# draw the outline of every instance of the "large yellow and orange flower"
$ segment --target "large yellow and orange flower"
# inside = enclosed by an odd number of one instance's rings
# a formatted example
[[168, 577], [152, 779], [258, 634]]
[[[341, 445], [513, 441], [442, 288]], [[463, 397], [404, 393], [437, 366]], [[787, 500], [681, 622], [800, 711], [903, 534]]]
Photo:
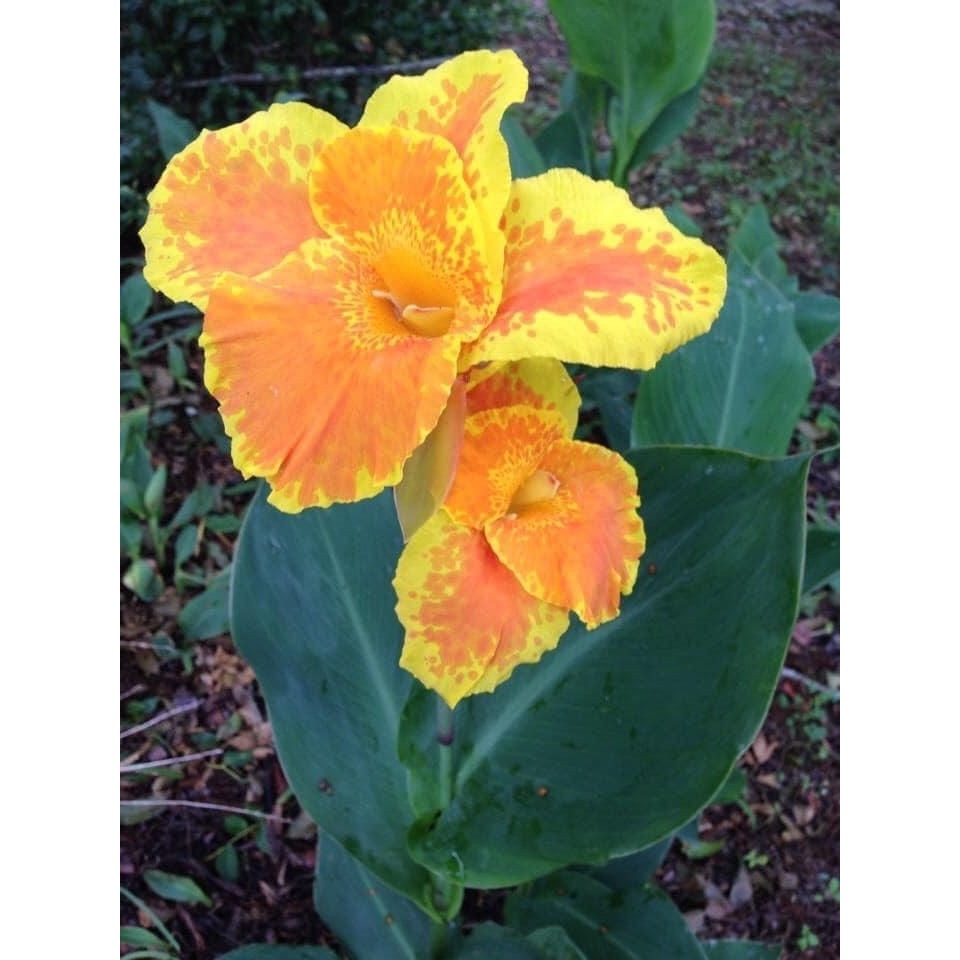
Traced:
[[235, 462], [244, 474], [266, 477], [271, 487], [270, 502], [286, 511], [362, 499], [398, 482], [410, 456], [438, 424], [459, 374], [477, 363], [537, 357], [648, 369], [667, 351], [709, 329], [725, 293], [725, 264], [713, 249], [676, 231], [659, 210], [637, 210], [623, 191], [566, 169], [511, 183], [508, 152], [498, 128], [505, 109], [526, 95], [527, 71], [512, 51], [464, 53], [420, 77], [394, 77], [373, 94], [357, 127], [351, 130], [326, 112], [298, 103], [276, 105], [220, 132], [206, 131], [172, 160], [149, 198], [151, 210], [143, 230], [147, 281], [173, 299], [190, 301], [204, 311], [205, 382], [219, 402]]
[[621, 596], [632, 591], [645, 544], [635, 471], [622, 457], [600, 446], [572, 440], [578, 398], [574, 386], [557, 360], [538, 367], [524, 361], [470, 373], [466, 381], [466, 413], [456, 472], [442, 508], [415, 529], [401, 555], [394, 582], [398, 616], [406, 632], [400, 664], [454, 707], [466, 695], [492, 691], [521, 663], [532, 663], [557, 645], [573, 610], [589, 629], [618, 616]]

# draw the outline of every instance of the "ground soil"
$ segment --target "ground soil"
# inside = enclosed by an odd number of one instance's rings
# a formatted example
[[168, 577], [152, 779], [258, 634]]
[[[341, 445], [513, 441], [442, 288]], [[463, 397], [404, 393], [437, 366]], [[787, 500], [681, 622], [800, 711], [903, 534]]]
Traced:
[[[312, 909], [313, 834], [290, 793], [270, 741], [269, 727], [252, 672], [237, 654], [228, 635], [198, 643], [188, 664], [156, 656], [153, 637], [175, 633], [179, 602], [173, 591], [149, 606], [121, 590], [121, 689], [125, 726], [131, 723], [130, 705], [157, 697], [161, 710], [196, 703], [145, 733], [123, 738], [122, 755], [127, 764], [198, 751], [216, 735], [242, 758], [235, 765], [203, 759], [184, 764], [176, 775], [128, 774], [121, 779], [123, 799], [157, 798], [234, 807], [251, 805], [278, 819], [254, 821], [254, 829], [231, 836], [225, 824], [226, 811], [198, 806], [168, 806], [148, 820], [121, 828], [120, 883], [150, 906], [178, 939], [183, 958], [212, 958], [235, 946], [253, 942], [336, 944]], [[697, 858], [677, 840], [657, 876], [701, 938], [738, 937], [783, 944], [783, 958], [839, 957], [839, 596], [825, 589], [802, 609], [765, 726], [741, 762], [748, 781], [741, 804], [707, 808], [701, 826], [701, 841], [715, 843], [712, 855]], [[722, 6], [718, 43], [746, 16], [758, 16], [788, 44], [836, 42], [838, 16], [832, 3], [804, 4], [771, 2]], [[200, 477], [239, 481], [226, 455], [207, 447], [201, 453], [174, 419], [155, 453], [171, 466], [171, 490], [186, 495]], [[550, 66], [564, 60], [563, 39], [543, 14], [523, 35], [511, 39], [533, 71], [532, 94], [548, 104], [555, 94], [557, 76]], [[155, 896], [141, 878], [148, 868], [191, 876], [212, 899], [212, 907], [172, 903]], [[839, 456], [813, 460], [810, 507], [839, 520]], [[804, 284], [836, 289], [836, 273], [825, 272], [816, 245], [801, 234], [783, 253]], [[825, 405], [839, 410], [839, 341], [818, 353], [811, 417]], [[497, 918], [501, 898], [493, 891], [470, 897], [465, 915], [474, 919]], [[122, 923], [150, 925], [147, 915], [125, 899], [121, 900]], [[193, 353], [189, 361], [198, 383], [200, 359]], [[223, 535], [223, 550], [230, 551], [232, 536]], [[214, 407], [200, 391], [196, 403]]]

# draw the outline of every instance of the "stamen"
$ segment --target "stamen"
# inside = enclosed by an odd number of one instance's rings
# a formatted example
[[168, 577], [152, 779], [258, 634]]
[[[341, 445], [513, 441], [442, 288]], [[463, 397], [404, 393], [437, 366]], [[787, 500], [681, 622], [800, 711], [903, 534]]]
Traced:
[[527, 479], [515, 493], [508, 509], [512, 514], [532, 504], [549, 500], [555, 496], [560, 486], [560, 481], [556, 476], [544, 470], [537, 470]]

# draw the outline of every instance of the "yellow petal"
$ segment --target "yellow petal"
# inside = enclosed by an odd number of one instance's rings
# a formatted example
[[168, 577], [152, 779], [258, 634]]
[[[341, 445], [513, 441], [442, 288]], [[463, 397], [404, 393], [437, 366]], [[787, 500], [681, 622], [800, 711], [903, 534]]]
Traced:
[[537, 662], [544, 652], [554, 648], [570, 622], [568, 612], [530, 596], [494, 555], [481, 532], [456, 524], [442, 509], [416, 532], [400, 555], [394, 585], [398, 597], [397, 614], [406, 631], [400, 664], [428, 687], [438, 692], [451, 708], [470, 693], [489, 692], [508, 678], [517, 664]]
[[227, 271], [250, 277], [272, 268], [308, 238], [322, 234], [310, 209], [306, 179], [314, 158], [325, 145], [348, 129], [326, 112], [301, 103], [275, 104], [240, 123], [215, 132], [206, 131], [172, 159], [148, 199], [151, 211], [141, 232], [146, 254], [145, 277], [151, 285], [174, 300], [188, 300], [202, 310], [217, 276]]
[[471, 368], [466, 377], [468, 415], [482, 410], [519, 405], [560, 412], [568, 425], [568, 435], [572, 437], [576, 429], [581, 398], [575, 384], [561, 362], [550, 358], [539, 357], [510, 362], [489, 363]]
[[499, 128], [503, 114], [509, 105], [523, 100], [527, 90], [527, 70], [512, 50], [497, 51], [471, 51], [453, 58], [418, 77], [394, 76], [374, 92], [367, 103], [359, 126], [395, 126], [441, 136], [451, 143], [463, 160], [466, 182], [489, 230], [492, 257], [502, 257], [502, 241], [496, 228], [508, 196], [511, 179], [508, 150]]
[[485, 525], [486, 538], [501, 561], [513, 571], [526, 591], [541, 599], [576, 612], [589, 629], [618, 616], [621, 596], [631, 592], [636, 582], [638, 562], [645, 545], [643, 525], [638, 515], [637, 477], [631, 465], [616, 453], [594, 444], [563, 440], [554, 443], [540, 462], [539, 469], [525, 489], [523, 502], [515, 497], [512, 512]]
[[658, 209], [637, 210], [623, 190], [608, 182], [597, 182], [573, 170], [555, 169], [538, 177], [515, 182], [502, 224], [507, 241], [503, 297], [495, 319], [475, 343], [467, 347], [461, 365], [489, 360], [505, 360], [547, 355], [567, 362], [649, 369], [666, 353], [709, 329], [720, 310], [726, 290], [726, 266], [717, 252], [699, 240], [682, 235]]

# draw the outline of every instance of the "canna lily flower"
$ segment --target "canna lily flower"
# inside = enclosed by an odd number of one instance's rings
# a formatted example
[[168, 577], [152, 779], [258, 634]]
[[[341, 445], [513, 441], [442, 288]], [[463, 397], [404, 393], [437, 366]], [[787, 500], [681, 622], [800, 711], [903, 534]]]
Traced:
[[[520, 663], [533, 663], [556, 646], [574, 611], [589, 629], [618, 616], [620, 597], [632, 591], [645, 542], [634, 469], [617, 454], [597, 445], [572, 440], [576, 417], [569, 415], [568, 399], [577, 393], [559, 362], [530, 374], [529, 361], [467, 377], [467, 411], [455, 478], [442, 508], [414, 531], [399, 559], [394, 585], [398, 597], [397, 612], [406, 633], [400, 664], [454, 707], [464, 696], [494, 690]], [[548, 392], [528, 403], [532, 383], [548, 386]]]
[[204, 312], [205, 384], [218, 401], [235, 463], [246, 476], [264, 476], [271, 486], [270, 503], [288, 512], [365, 498], [400, 481], [405, 463], [441, 420], [460, 374], [479, 363], [538, 357], [648, 369], [667, 351], [709, 329], [725, 293], [725, 264], [713, 249], [676, 231], [659, 210], [637, 210], [623, 191], [566, 169], [511, 183], [507, 146], [498, 129], [505, 109], [526, 95], [527, 71], [512, 51], [463, 53], [420, 77], [393, 77], [372, 95], [356, 128], [350, 129], [325, 112], [300, 103], [280, 104], [220, 131], [205, 131], [171, 161], [149, 198], [150, 212], [143, 230], [147, 281], [175, 300], [188, 300]]

